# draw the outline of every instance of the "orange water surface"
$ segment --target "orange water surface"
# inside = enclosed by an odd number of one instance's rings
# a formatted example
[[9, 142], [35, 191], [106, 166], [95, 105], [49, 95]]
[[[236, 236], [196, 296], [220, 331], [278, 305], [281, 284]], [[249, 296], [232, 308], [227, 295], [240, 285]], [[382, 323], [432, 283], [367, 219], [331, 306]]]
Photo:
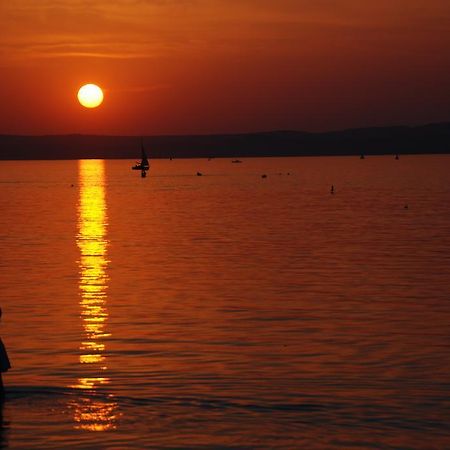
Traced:
[[389, 157], [270, 158], [246, 159], [239, 165], [227, 159], [153, 160], [147, 178], [130, 169], [132, 162], [121, 160], [45, 161], [0, 161], [0, 304], [3, 310], [0, 332], [14, 367], [3, 377], [8, 395], [2, 407], [0, 439], [3, 447], [16, 449], [229, 448], [450, 448], [450, 207], [449, 156], [401, 156], [399, 160]]

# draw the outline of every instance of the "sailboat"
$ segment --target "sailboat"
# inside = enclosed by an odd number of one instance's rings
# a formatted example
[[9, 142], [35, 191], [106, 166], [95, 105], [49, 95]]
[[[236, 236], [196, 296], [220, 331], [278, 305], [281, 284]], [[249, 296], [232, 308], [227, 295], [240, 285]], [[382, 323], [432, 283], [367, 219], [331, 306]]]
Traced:
[[[133, 167], [132, 165], [132, 170], [140, 170], [144, 173], [148, 170], [150, 165], [142, 142], [141, 143], [141, 162], [137, 161], [135, 165]], [[145, 177], [145, 174], [141, 176]]]

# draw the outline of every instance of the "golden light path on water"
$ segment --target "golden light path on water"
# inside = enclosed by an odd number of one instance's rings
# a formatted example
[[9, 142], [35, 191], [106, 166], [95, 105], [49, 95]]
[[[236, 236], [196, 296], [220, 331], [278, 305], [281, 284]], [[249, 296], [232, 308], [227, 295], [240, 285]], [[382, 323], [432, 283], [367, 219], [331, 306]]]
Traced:
[[[107, 359], [105, 354], [106, 348], [104, 339], [109, 336], [106, 325], [108, 317], [107, 302], [108, 277], [107, 270], [108, 265], [107, 252], [108, 243], [107, 236], [107, 211], [105, 195], [105, 169], [103, 160], [79, 160], [79, 179], [80, 191], [78, 210], [78, 227], [77, 244], [80, 251], [79, 268], [80, 272], [79, 283], [81, 314], [83, 330], [83, 337], [80, 346], [79, 362], [83, 365], [82, 370], [86, 375], [78, 379], [77, 383], [72, 387], [94, 393], [100, 387], [106, 387], [110, 382], [107, 373]], [[106, 394], [97, 399], [95, 395], [80, 397], [74, 404], [74, 419], [76, 428], [93, 431], [102, 431], [114, 429], [115, 425], [117, 405], [110, 396]]]

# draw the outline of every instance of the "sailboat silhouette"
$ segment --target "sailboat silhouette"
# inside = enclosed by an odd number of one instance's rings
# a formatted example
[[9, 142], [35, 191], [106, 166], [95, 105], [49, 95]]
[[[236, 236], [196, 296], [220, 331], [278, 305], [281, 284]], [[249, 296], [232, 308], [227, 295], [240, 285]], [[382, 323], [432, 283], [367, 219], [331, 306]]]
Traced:
[[132, 165], [132, 170], [141, 170], [141, 173], [142, 177], [146, 177], [146, 171], [149, 170], [150, 165], [146, 154], [144, 146], [142, 140], [141, 143], [141, 162], [137, 161], [135, 165], [133, 167]]

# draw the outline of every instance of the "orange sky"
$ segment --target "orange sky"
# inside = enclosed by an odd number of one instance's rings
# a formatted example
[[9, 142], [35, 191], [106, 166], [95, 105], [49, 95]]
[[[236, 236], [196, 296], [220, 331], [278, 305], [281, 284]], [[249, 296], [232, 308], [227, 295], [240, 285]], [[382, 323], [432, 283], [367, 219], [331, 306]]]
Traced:
[[[450, 120], [450, 0], [176, 0], [9, 0], [0, 2], [0, 133], [33, 134], [86, 133], [111, 134], [173, 134], [238, 132], [279, 129], [322, 130], [376, 125], [413, 124]], [[79, 86], [88, 82], [97, 83], [105, 89], [105, 103], [96, 110], [86, 110], [77, 103], [76, 94]]]

